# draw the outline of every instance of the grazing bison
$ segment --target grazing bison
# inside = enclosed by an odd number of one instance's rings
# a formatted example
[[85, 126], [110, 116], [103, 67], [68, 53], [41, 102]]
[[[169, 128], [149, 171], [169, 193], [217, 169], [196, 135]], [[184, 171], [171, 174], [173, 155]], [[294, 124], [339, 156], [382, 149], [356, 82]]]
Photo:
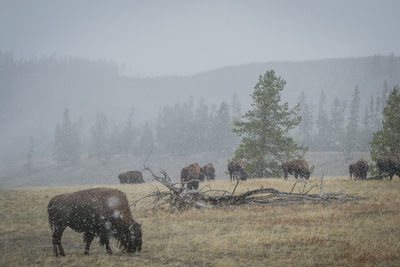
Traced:
[[288, 178], [288, 174], [294, 175], [296, 179], [297, 178], [300, 177], [308, 180], [310, 176], [311, 173], [308, 167], [308, 164], [306, 160], [302, 159], [296, 159], [292, 160], [286, 161], [282, 163], [282, 167], [284, 175], [284, 179], [287, 180]]
[[241, 160], [231, 160], [228, 165], [228, 169], [230, 177], [230, 181], [234, 180], [235, 178], [237, 179], [246, 180], [247, 178], [247, 174], [245, 170], [245, 163]]
[[119, 179], [121, 184], [135, 184], [144, 183], [142, 172], [138, 171], [130, 171], [119, 174], [118, 177]]
[[205, 180], [201, 169], [198, 163], [193, 163], [188, 166], [183, 168], [181, 172], [181, 179], [182, 185], [183, 187], [185, 182], [186, 184], [188, 189], [192, 190], [193, 189], [197, 190], [199, 187], [199, 181]]
[[365, 179], [367, 178], [367, 174], [369, 167], [367, 161], [363, 159], [361, 159], [356, 162], [349, 165], [349, 169], [350, 179], [351, 179], [353, 175], [355, 179], [359, 178], [360, 179]]
[[215, 168], [213, 164], [211, 163], [209, 163], [205, 165], [204, 164], [203, 169], [202, 167], [204, 177], [208, 180], [215, 180]]
[[400, 178], [400, 154], [391, 154], [389, 155], [381, 158], [377, 160], [377, 166], [379, 169], [379, 176], [382, 177], [383, 173], [387, 173], [389, 176], [391, 181], [393, 177], [396, 173]]
[[107, 254], [113, 254], [109, 244], [109, 237], [112, 236], [117, 239], [124, 252], [131, 252], [140, 251], [142, 247], [142, 234], [141, 225], [134, 220], [131, 214], [126, 196], [123, 192], [115, 189], [101, 188], [96, 188], [67, 194], [58, 195], [52, 198], [48, 205], [48, 213], [50, 226], [52, 230], [52, 240], [55, 256], [65, 256], [61, 243], [62, 234], [66, 227], [69, 227], [77, 232], [83, 232], [85, 245], [84, 254], [89, 254], [90, 245], [95, 236], [100, 237], [100, 244], [106, 247]]

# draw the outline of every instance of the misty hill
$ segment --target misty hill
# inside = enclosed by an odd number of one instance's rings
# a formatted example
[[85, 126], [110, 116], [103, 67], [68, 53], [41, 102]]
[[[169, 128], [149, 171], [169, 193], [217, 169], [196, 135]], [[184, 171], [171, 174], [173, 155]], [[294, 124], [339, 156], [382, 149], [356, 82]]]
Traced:
[[335, 96], [343, 100], [349, 100], [356, 84], [360, 88], [362, 100], [364, 103], [381, 88], [385, 80], [390, 88], [395, 84], [400, 84], [400, 57], [390, 56], [375, 56], [359, 58], [332, 59], [296, 62], [277, 62], [249, 64], [222, 68], [188, 76], [172, 76], [149, 78], [130, 77], [121, 74], [119, 67], [108, 61], [93, 61], [77, 58], [58, 58], [54, 56], [37, 59], [17, 60], [10, 53], [0, 53], [0, 120], [1, 130], [0, 151], [3, 151], [0, 158], [18, 158], [26, 152], [26, 143], [30, 136], [34, 136], [38, 143], [48, 144], [53, 138], [55, 125], [59, 122], [64, 109], [69, 108], [72, 116], [76, 118], [81, 117], [86, 124], [90, 125], [96, 113], [101, 111], [119, 121], [125, 120], [133, 107], [135, 111], [135, 120], [139, 122], [155, 118], [161, 105], [176, 103], [193, 97], [196, 102], [201, 97], [208, 103], [215, 104], [229, 100], [235, 92], [242, 103], [242, 109], [246, 110], [250, 103], [250, 95], [259, 75], [272, 68], [287, 81], [283, 97], [292, 105], [296, 103], [301, 91], [305, 91], [309, 103], [315, 105], [322, 90], [326, 93], [329, 106]]

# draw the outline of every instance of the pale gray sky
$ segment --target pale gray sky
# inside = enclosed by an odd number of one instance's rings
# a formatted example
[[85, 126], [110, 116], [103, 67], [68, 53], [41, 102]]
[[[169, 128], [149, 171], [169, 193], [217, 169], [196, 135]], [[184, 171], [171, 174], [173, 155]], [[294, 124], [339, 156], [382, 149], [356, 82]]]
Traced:
[[159, 1], [41, 0], [0, 0], [0, 51], [13, 51], [15, 56], [27, 57], [54, 54], [61, 56], [76, 56], [94, 59], [105, 59], [114, 60], [119, 64], [126, 63], [133, 75], [150, 76], [174, 74], [185, 75], [220, 67], [255, 62], [286, 60], [297, 60], [365, 56], [377, 54], [389, 54], [400, 55], [400, 0], [379, 0], [375, 1], [361, 0], [349, 0], [327, 1], [318, 0], [242, 1]]

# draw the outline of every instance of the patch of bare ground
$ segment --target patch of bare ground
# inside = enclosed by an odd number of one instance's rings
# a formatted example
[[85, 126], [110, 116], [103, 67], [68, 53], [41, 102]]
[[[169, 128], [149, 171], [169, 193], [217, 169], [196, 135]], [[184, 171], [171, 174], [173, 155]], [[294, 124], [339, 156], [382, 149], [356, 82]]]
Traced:
[[[62, 242], [67, 256], [59, 258], [53, 256], [50, 230], [47, 220], [47, 204], [51, 197], [60, 193], [77, 191], [91, 186], [61, 187], [40, 187], [5, 189], [0, 187], [0, 266], [22, 266], [26, 265], [51, 266], [59, 265], [84, 266], [269, 266], [314, 266], [339, 265], [362, 266], [366, 265], [397, 266], [400, 261], [400, 179], [367, 182], [353, 181], [341, 177], [324, 179], [324, 192], [342, 192], [370, 197], [364, 200], [342, 203], [292, 205], [278, 206], [256, 206], [224, 207], [213, 209], [193, 209], [183, 212], [170, 213], [166, 210], [152, 211], [152, 200], [145, 200], [132, 209], [135, 219], [143, 223], [143, 249], [140, 253], [124, 254], [118, 248], [116, 242], [112, 241], [113, 256], [106, 255], [104, 248], [100, 246], [97, 239], [93, 242], [89, 256], [84, 256], [82, 235], [69, 229], [64, 233]], [[237, 194], [263, 187], [271, 187], [281, 191], [289, 192], [295, 180], [284, 181], [280, 179], [255, 179], [241, 183], [237, 189]], [[107, 186], [119, 189], [126, 193], [131, 203], [153, 191], [157, 183], [148, 184]], [[218, 180], [210, 183], [211, 187], [232, 191], [236, 183]]]

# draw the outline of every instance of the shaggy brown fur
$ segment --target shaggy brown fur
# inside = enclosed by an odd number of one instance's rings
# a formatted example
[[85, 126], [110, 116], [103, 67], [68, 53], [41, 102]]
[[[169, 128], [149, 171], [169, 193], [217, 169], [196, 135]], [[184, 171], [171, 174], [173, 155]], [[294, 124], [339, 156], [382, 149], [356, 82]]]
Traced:
[[[193, 163], [188, 166], [183, 168], [181, 172], [181, 182], [183, 183], [187, 183], [187, 188], [191, 190], [193, 189], [197, 190], [199, 187], [199, 181], [204, 180], [204, 176], [202, 175], [202, 171], [198, 163]], [[184, 184], [181, 185], [184, 186]]]
[[129, 205], [125, 194], [119, 190], [104, 188], [97, 188], [66, 194], [58, 195], [52, 198], [48, 205], [48, 213], [50, 226], [52, 230], [52, 240], [55, 256], [65, 256], [61, 243], [61, 239], [63, 232], [67, 226], [75, 231], [84, 233], [84, 241], [86, 244], [84, 253], [88, 255], [91, 242], [95, 236], [99, 237], [101, 245], [105, 245], [108, 254], [112, 253], [109, 243], [109, 237], [112, 236], [116, 238], [123, 249], [123, 251], [130, 252], [140, 251], [142, 247], [142, 235], [141, 224], [135, 222], [129, 208]]
[[383, 173], [387, 173], [389, 176], [391, 181], [393, 177], [396, 173], [400, 178], [400, 154], [391, 154], [389, 155], [381, 158], [377, 160], [377, 166], [379, 169], [379, 176], [382, 177]]
[[351, 179], [353, 175], [355, 179], [365, 179], [367, 178], [367, 174], [369, 167], [367, 161], [361, 158], [361, 159], [356, 162], [349, 165], [349, 169], [350, 179]]
[[209, 163], [205, 165], [204, 164], [203, 169], [202, 167], [204, 177], [208, 180], [215, 180], [215, 168], [213, 164], [211, 163]]
[[247, 178], [247, 174], [245, 170], [245, 163], [241, 160], [233, 160], [229, 162], [228, 166], [228, 170], [230, 177], [230, 181], [234, 180], [235, 178], [237, 179], [246, 180]]
[[119, 174], [118, 177], [119, 179], [121, 184], [127, 184], [125, 183], [134, 184], [144, 183], [142, 172], [138, 171], [129, 171]]
[[309, 170], [307, 161], [303, 159], [293, 159], [295, 160], [290, 160], [282, 163], [282, 167], [284, 175], [284, 179], [287, 180], [288, 178], [288, 174], [294, 175], [296, 179], [297, 178], [300, 177], [308, 180], [310, 176], [310, 170]]

